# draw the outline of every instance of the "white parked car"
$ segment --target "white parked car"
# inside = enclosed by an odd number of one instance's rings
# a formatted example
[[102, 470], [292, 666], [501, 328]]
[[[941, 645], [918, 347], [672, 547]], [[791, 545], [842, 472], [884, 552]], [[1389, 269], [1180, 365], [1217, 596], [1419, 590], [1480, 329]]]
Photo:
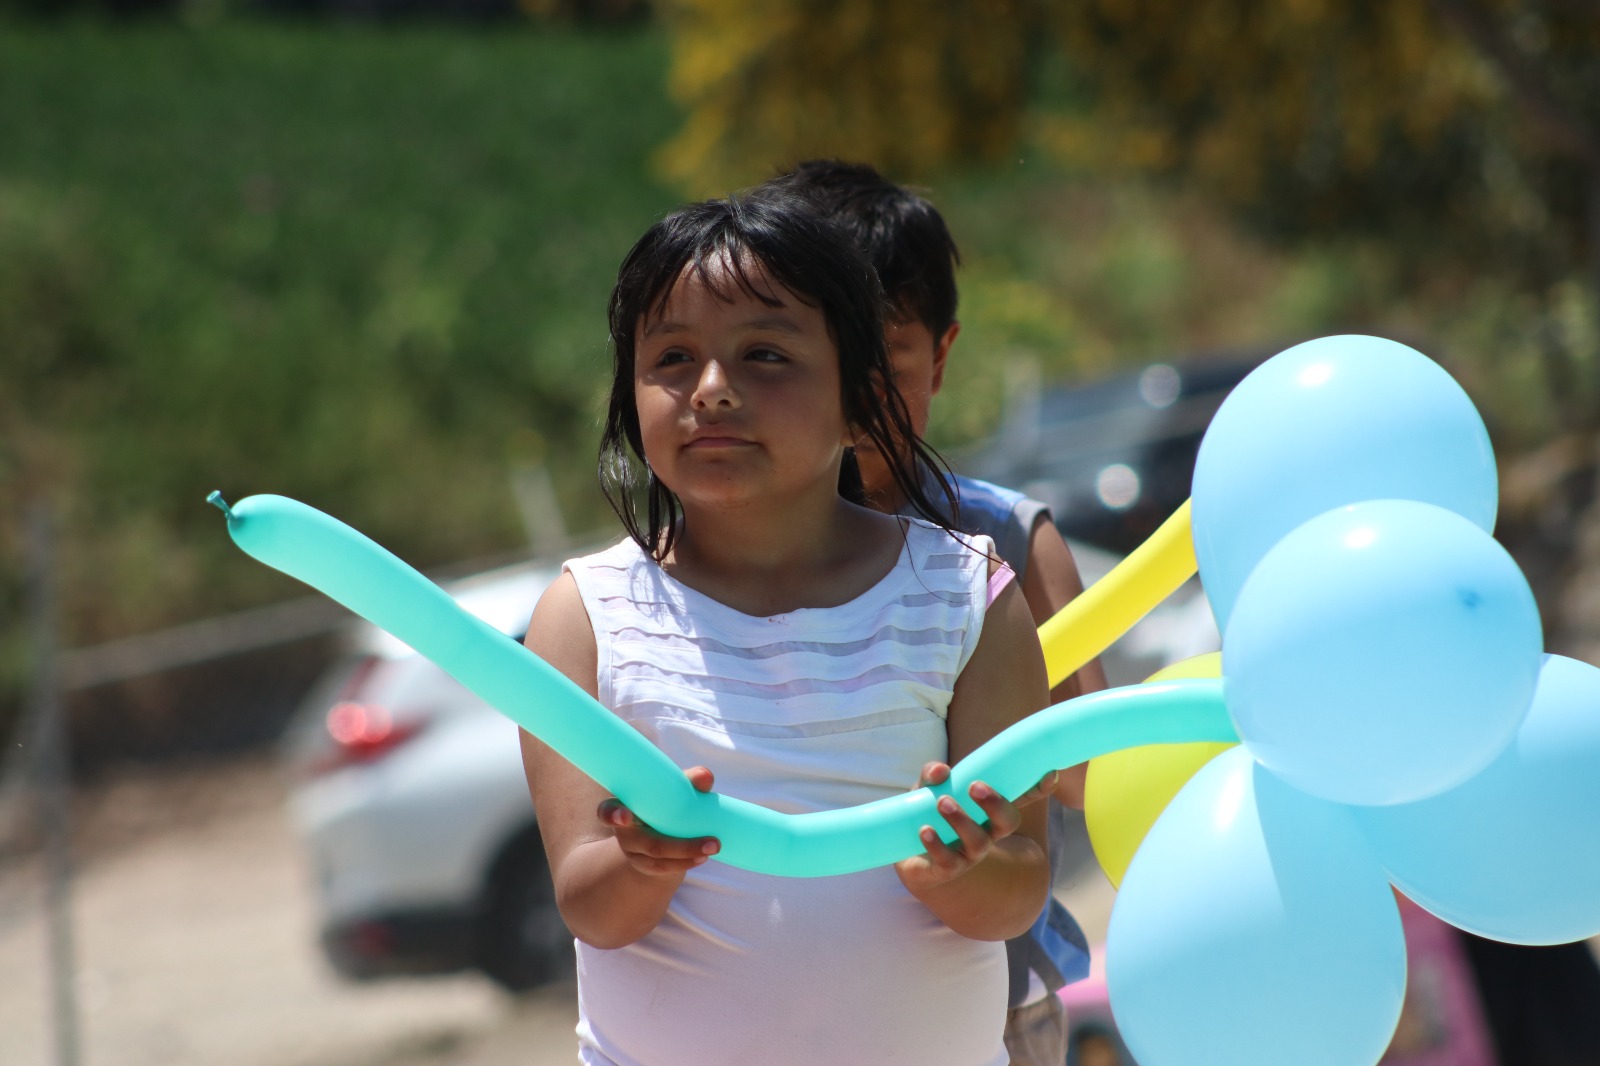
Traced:
[[[294, 783], [290, 811], [306, 850], [317, 899], [322, 949], [338, 972], [356, 979], [479, 968], [509, 989], [530, 988], [564, 969], [572, 943], [557, 914], [520, 759], [516, 727], [427, 660], [378, 628], [359, 622], [346, 640], [350, 652], [309, 693], [286, 739]], [[537, 597], [559, 573], [559, 564], [525, 564], [489, 572], [447, 586], [459, 603], [512, 638], [520, 641]]]
[[[338, 972], [355, 979], [479, 969], [508, 990], [523, 990], [572, 971], [572, 942], [557, 912], [522, 767], [515, 726], [426, 660], [383, 632], [362, 622], [349, 637], [351, 652], [308, 696], [288, 739], [295, 781], [291, 810], [313, 874], [323, 950]], [[1215, 649], [1221, 644], [1199, 585], [1192, 583], [1142, 621], [1103, 660], [1112, 684], [1136, 683], [1169, 662]], [[514, 639], [520, 639], [539, 594], [559, 574], [559, 566], [530, 564], [491, 572], [448, 586], [460, 603]], [[1104, 575], [1117, 559], [1097, 548], [1073, 545], [1086, 583]], [[1089, 861], [1087, 841], [1068, 842], [1072, 858]]]

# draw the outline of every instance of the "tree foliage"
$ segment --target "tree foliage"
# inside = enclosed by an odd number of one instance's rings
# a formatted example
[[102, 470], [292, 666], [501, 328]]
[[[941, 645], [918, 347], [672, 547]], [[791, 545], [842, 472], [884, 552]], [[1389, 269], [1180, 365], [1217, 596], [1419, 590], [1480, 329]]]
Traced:
[[773, 167], [821, 154], [872, 159], [891, 172], [915, 176], [954, 159], [993, 160], [1014, 148], [1029, 91], [1031, 59], [1042, 10], [1030, 0], [950, 0], [934, 6], [901, 0], [674, 0], [660, 7], [675, 36], [669, 88], [689, 114], [683, 129], [657, 155], [663, 173], [697, 194], [711, 195], [770, 174]]
[[[1311, 2], [1258, 5], [1224, 0], [1187, 4], [1142, 0], [1093, 0], [1060, 8], [1054, 20], [1062, 43], [1095, 108], [1059, 125], [1060, 148], [1088, 163], [1100, 160], [1166, 170], [1180, 168], [1240, 206], [1266, 206], [1298, 183], [1305, 191], [1293, 198], [1303, 226], [1367, 216], [1338, 203], [1357, 181], [1403, 182], [1384, 199], [1399, 201], [1440, 179], [1429, 155], [1447, 142], [1487, 90], [1471, 57], [1441, 38], [1423, 5]], [[1396, 153], [1412, 156], [1394, 167]]]
[[1535, 283], [1580, 266], [1592, 250], [1586, 222], [1588, 198], [1600, 184], [1600, 5], [1544, 3], [1539, 0], [1437, 0], [1432, 5], [1313, 0], [1267, 5], [1225, 0], [1188, 4], [1163, 0], [1088, 0], [1056, 9], [1057, 34], [1093, 105], [1085, 114], [1058, 119], [1053, 130], [1058, 149], [1082, 162], [1131, 163], [1188, 179], [1268, 229], [1292, 235], [1381, 232], [1400, 250], [1431, 255], [1516, 249], [1493, 265], [1520, 269]]

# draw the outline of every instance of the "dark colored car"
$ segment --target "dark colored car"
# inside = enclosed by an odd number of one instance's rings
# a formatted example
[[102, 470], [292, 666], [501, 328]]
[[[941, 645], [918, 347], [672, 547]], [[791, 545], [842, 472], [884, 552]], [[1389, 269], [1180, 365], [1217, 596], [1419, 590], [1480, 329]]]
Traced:
[[1265, 350], [1149, 365], [1138, 371], [1090, 383], [1054, 386], [1016, 397], [1008, 408], [1001, 432], [957, 463], [962, 472], [1014, 488], [1049, 503], [1063, 535], [1123, 555], [1138, 547], [1189, 495], [1197, 451], [1210, 420], [1231, 389], [1273, 351]]

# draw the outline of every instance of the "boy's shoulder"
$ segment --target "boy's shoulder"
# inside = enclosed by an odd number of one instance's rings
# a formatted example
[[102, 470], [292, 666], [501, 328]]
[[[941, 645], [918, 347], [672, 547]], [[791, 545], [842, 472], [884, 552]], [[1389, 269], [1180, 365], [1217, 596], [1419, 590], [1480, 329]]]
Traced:
[[1020, 578], [1025, 576], [1033, 531], [1042, 518], [1049, 520], [1051, 515], [1049, 506], [1020, 492], [979, 479], [956, 475], [954, 479], [959, 507], [959, 525], [965, 532], [992, 537], [997, 552], [1012, 568]]
[[1045, 506], [1042, 502], [1035, 500], [1020, 492], [988, 481], [957, 474], [952, 477], [962, 506], [976, 505], [1009, 512], [1024, 503], [1034, 503]]
[[956, 474], [953, 478], [962, 515], [961, 524], [967, 526], [975, 521], [985, 527], [975, 531], [987, 532], [990, 524], [1006, 524], [1020, 519], [1030, 527], [1040, 514], [1049, 514], [1049, 505], [1018, 491], [991, 482]]

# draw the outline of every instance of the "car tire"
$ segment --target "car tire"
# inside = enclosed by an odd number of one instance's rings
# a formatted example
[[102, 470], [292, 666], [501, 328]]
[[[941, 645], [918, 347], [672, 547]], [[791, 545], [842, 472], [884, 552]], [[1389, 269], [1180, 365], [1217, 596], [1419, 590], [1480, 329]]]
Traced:
[[575, 974], [574, 944], [556, 906], [553, 886], [538, 831], [532, 829], [518, 836], [506, 847], [491, 873], [486, 887], [480, 934], [480, 969], [507, 992], [522, 993], [557, 980], [572, 980]]

